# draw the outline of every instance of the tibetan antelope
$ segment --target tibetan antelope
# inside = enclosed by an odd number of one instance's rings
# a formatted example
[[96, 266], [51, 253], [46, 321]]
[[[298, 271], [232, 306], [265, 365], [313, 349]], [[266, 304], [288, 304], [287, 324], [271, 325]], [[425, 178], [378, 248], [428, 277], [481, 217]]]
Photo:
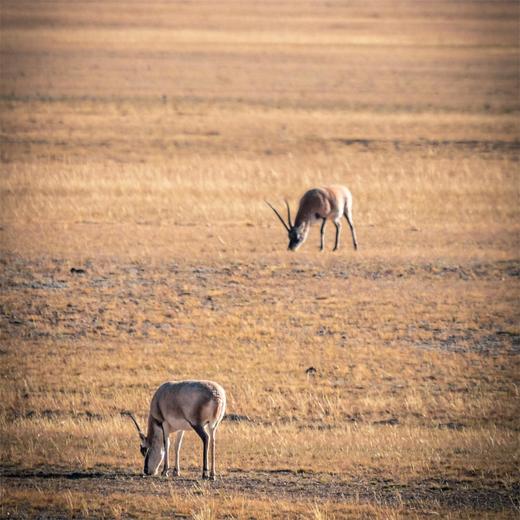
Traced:
[[[224, 416], [226, 404], [226, 395], [224, 389], [216, 382], [190, 380], [192, 381], [165, 382], [156, 391], [151, 401], [149, 413], [147, 434], [144, 435], [137, 421], [131, 412], [121, 412], [130, 417], [136, 426], [140, 439], [140, 447], [141, 453], [144, 457], [144, 475], [155, 475], [162, 461], [164, 460], [162, 475], [168, 477], [169, 467], [169, 432], [177, 432], [175, 442], [175, 465], [173, 475], [180, 475], [179, 457], [182, 440], [185, 431], [192, 429], [198, 434], [203, 443], [203, 471], [202, 478], [214, 480], [216, 476], [215, 469], [215, 433]], [[211, 470], [208, 474], [208, 448], [211, 448]]]
[[307, 238], [311, 224], [321, 220], [320, 237], [320, 251], [324, 250], [324, 228], [328, 219], [332, 220], [336, 228], [335, 244], [333, 250], [337, 250], [339, 246], [339, 238], [341, 227], [341, 217], [345, 217], [350, 227], [354, 249], [358, 247], [352, 215], [352, 195], [348, 188], [339, 184], [312, 189], [306, 192], [301, 199], [294, 223], [292, 223], [289, 203], [285, 201], [288, 215], [286, 223], [282, 216], [269, 202], [265, 201], [275, 213], [287, 230], [289, 239], [288, 249], [294, 251], [298, 249]]

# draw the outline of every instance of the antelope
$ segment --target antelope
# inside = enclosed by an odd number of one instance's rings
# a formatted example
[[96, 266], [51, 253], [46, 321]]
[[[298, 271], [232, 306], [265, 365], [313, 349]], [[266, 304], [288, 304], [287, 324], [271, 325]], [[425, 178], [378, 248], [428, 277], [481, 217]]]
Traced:
[[332, 251], [336, 251], [339, 247], [339, 238], [341, 227], [341, 216], [345, 217], [350, 227], [354, 249], [358, 247], [352, 215], [352, 195], [347, 187], [340, 185], [331, 185], [308, 190], [302, 197], [300, 201], [294, 224], [292, 223], [289, 203], [285, 201], [287, 208], [287, 224], [280, 214], [269, 202], [265, 201], [272, 209], [287, 230], [289, 240], [288, 249], [295, 251], [305, 242], [312, 224], [321, 220], [320, 237], [320, 251], [324, 250], [324, 231], [327, 220], [332, 220], [336, 228], [335, 244]]
[[[140, 439], [140, 451], [144, 458], [144, 475], [156, 475], [162, 461], [164, 460], [162, 475], [167, 477], [169, 473], [169, 436], [170, 432], [176, 432], [174, 476], [180, 476], [179, 458], [181, 445], [185, 431], [192, 429], [198, 434], [203, 443], [203, 469], [202, 478], [215, 480], [216, 476], [215, 467], [215, 433], [224, 416], [226, 404], [226, 395], [224, 390], [219, 384], [209, 381], [190, 380], [175, 382], [166, 382], [159, 386], [152, 398], [149, 413], [147, 434], [144, 435], [137, 421], [132, 413], [127, 411], [120, 413], [130, 417], [137, 429]], [[208, 447], [211, 447], [211, 470], [208, 474]]]

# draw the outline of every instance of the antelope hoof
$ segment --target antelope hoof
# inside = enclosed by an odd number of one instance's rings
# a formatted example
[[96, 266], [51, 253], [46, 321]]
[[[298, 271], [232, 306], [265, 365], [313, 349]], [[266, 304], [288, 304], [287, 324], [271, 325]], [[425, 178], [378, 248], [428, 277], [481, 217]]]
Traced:
[[214, 481], [216, 480], [216, 476], [215, 474], [210, 474], [209, 479], [209, 480]]
[[210, 477], [209, 476], [207, 472], [204, 472], [202, 475], [202, 479], [205, 480], [209, 480]]
[[172, 474], [175, 478], [176, 477], [180, 476], [180, 470], [176, 469], [174, 469]]
[[169, 469], [164, 469], [161, 474], [162, 477], [166, 477], [166, 479], [169, 475], [170, 471]]

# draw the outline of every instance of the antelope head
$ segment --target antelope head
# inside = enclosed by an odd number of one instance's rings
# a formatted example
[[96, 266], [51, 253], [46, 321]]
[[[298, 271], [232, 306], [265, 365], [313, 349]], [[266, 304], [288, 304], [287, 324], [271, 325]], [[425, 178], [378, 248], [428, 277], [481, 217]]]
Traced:
[[131, 419], [135, 426], [139, 435], [140, 441], [140, 450], [141, 454], [144, 458], [144, 466], [143, 471], [144, 475], [155, 475], [163, 459], [164, 455], [163, 440], [162, 436], [164, 433], [160, 424], [153, 421], [153, 428], [151, 434], [151, 438], [144, 435], [137, 421], [132, 413], [124, 410], [120, 415], [127, 416]]
[[291, 216], [290, 207], [286, 199], [285, 202], [287, 209], [287, 223], [278, 211], [267, 201], [265, 201], [268, 206], [272, 209], [278, 218], [281, 222], [288, 233], [289, 242], [288, 249], [292, 251], [296, 251], [303, 243], [307, 237], [308, 229], [304, 222], [301, 225], [297, 226], [292, 223]]

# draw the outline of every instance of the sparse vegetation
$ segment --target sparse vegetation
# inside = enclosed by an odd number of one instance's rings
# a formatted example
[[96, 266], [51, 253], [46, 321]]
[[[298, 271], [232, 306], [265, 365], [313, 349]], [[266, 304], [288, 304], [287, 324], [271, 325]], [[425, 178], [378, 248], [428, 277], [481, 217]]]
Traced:
[[[520, 145], [517, 10], [515, 2], [379, 2], [353, 3], [179, 3], [91, 5], [11, 3], [2, 6], [0, 233], [0, 355], [1, 517], [149, 518], [412, 518], [434, 515], [450, 518], [513, 517], [519, 510], [519, 222], [518, 154]], [[213, 378], [227, 389], [229, 418], [218, 431], [218, 482], [199, 481], [200, 447], [196, 434], [185, 436], [181, 479], [144, 479], [135, 431], [119, 413], [127, 408], [144, 418], [153, 391], [163, 380]], [[354, 253], [345, 230], [340, 253], [318, 253], [318, 228], [296, 255], [286, 252], [286, 235], [263, 199], [296, 201], [311, 185], [344, 182], [354, 193], [354, 214], [360, 249]], [[333, 240], [333, 226], [326, 231], [329, 247]]]

